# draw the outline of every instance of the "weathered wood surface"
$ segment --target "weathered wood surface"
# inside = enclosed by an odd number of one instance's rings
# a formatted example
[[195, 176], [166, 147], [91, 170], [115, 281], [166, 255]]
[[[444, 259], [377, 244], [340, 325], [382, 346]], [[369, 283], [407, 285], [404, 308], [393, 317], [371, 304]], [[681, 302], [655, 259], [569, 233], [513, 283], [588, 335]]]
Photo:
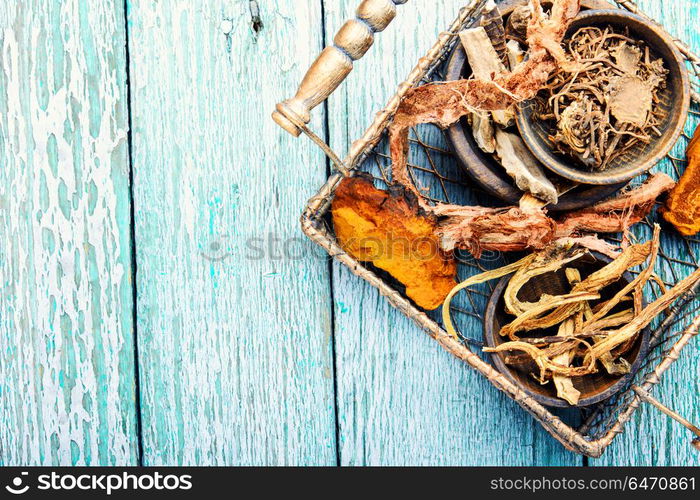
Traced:
[[[269, 117], [275, 103], [291, 94], [321, 46], [321, 6], [318, 0], [259, 2], [262, 25], [256, 27], [247, 2], [174, 0], [166, 2], [132, 1], [128, 11], [130, 37], [134, 190], [136, 229], [139, 357], [144, 464], [332, 464], [336, 462], [330, 291], [327, 262], [300, 233], [298, 218], [306, 201], [325, 180], [325, 158], [315, 146], [282, 133]], [[324, 117], [321, 112], [312, 125], [322, 130]]]
[[[352, 13], [359, 0], [298, 0], [258, 1], [260, 22], [253, 18], [249, 1], [128, 0], [125, 14], [121, 1], [4, 2], [0, 4], [0, 278], [0, 464], [288, 464], [407, 464], [578, 465], [583, 459], [564, 450], [528, 415], [469, 368], [450, 357], [362, 281], [327, 260], [303, 238], [296, 222], [306, 200], [325, 181], [325, 158], [307, 139], [293, 140], [268, 118], [275, 103], [293, 95], [300, 79], [322, 46]], [[414, 0], [399, 8], [399, 15], [328, 103], [331, 146], [341, 154], [360, 135], [439, 32], [448, 26], [465, 0]], [[699, 464], [686, 431], [651, 409], [642, 410], [596, 465]], [[695, 422], [700, 421], [700, 364], [691, 345], [653, 394]], [[700, 13], [695, 1], [662, 2], [643, 0], [641, 5], [700, 51], [700, 34], [692, 22]], [[127, 73], [131, 97], [133, 200], [129, 188]], [[321, 133], [327, 120], [320, 106], [310, 126]], [[135, 232], [136, 268], [131, 265], [131, 230]], [[135, 357], [139, 363], [140, 405], [136, 397]], [[131, 285], [136, 286], [135, 326]], [[134, 209], [135, 228], [130, 227], [130, 202]], [[140, 411], [142, 426], [139, 436], [135, 417]], [[124, 49], [129, 32], [129, 61]]]
[[[581, 465], [581, 458], [567, 452], [515, 403], [497, 391], [481, 375], [439, 348], [437, 344], [400, 313], [392, 308], [377, 291], [351, 274], [345, 267], [336, 264], [333, 268], [337, 372], [340, 461], [347, 465], [394, 465], [398, 464], [445, 465]], [[440, 1], [440, 8], [426, 8], [428, 2], [416, 1], [401, 8], [396, 19], [367, 55], [359, 62], [345, 84], [329, 100], [331, 144], [336, 151], [347, 151], [351, 141], [361, 136], [376, 112], [383, 108], [416, 63], [434, 43], [439, 32], [448, 28], [465, 2], [461, 0]], [[328, 30], [332, 33], [355, 8], [355, 0], [325, 1]], [[480, 323], [473, 321], [470, 328], [481, 329]], [[391, 63], [387, 63], [387, 54], [391, 54]]]
[[61, 2], [0, 2], [0, 282], [3, 288], [0, 303], [0, 464], [135, 464], [137, 459], [137, 446], [132, 309], [129, 177], [127, 137], [126, 67], [123, 2], [110, 0], [95, 2], [68, 0]]

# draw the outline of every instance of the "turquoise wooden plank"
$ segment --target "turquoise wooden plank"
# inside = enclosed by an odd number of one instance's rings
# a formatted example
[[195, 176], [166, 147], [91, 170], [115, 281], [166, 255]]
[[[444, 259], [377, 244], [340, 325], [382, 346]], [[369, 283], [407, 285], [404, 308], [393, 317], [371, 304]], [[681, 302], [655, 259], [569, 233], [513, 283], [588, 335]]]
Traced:
[[[643, 406], [626, 428], [625, 433], [617, 437], [601, 459], [591, 461], [591, 465], [700, 465], [700, 456], [690, 445], [691, 436], [689, 432], [648, 405]], [[698, 344], [696, 339], [687, 347], [679, 359], [663, 377], [660, 384], [654, 389], [653, 395], [693, 422], [700, 422], [700, 360], [697, 355]], [[700, 52], [700, 34], [696, 20], [700, 15], [700, 5], [692, 0], [684, 0], [676, 2], [659, 2], [655, 0], [641, 0], [637, 3], [643, 11], [665, 25], [669, 32], [690, 44], [696, 53]], [[693, 251], [695, 258], [700, 258], [697, 244], [688, 248], [673, 232], [672, 228], [664, 226], [670, 233], [664, 239], [664, 245], [670, 255], [683, 261], [689, 261], [688, 251]], [[661, 268], [660, 273], [664, 279], [685, 277], [691, 270], [686, 266], [674, 264], [673, 269]], [[657, 168], [672, 174], [672, 166], [665, 164]], [[686, 130], [691, 134], [699, 120], [693, 120]], [[684, 156], [683, 146], [676, 149], [675, 154], [680, 157]]]
[[87, 2], [68, 0], [61, 2], [0, 2], [0, 269], [2, 292], [0, 311], [0, 465], [136, 464], [137, 446], [132, 310], [129, 173], [128, 169], [125, 34], [123, 3], [118, 1]]
[[[138, 327], [144, 458], [145, 464], [275, 464], [336, 464], [330, 288], [327, 262], [302, 235], [297, 221], [306, 201], [325, 180], [325, 158], [309, 141], [295, 141], [269, 119], [275, 103], [293, 94], [301, 77], [321, 48], [321, 3], [315, 0], [259, 2], [260, 23], [252, 17], [248, 1], [209, 0], [156, 2], [131, 0], [128, 9], [131, 60], [134, 191], [136, 222]], [[319, 112], [313, 128], [322, 130], [323, 112]]]
[[[376, 291], [340, 265], [333, 266], [337, 368], [339, 438], [341, 463], [349, 465], [581, 465], [583, 459], [566, 451], [517, 405], [490, 385], [482, 376], [440, 349], [438, 345], [385, 301]], [[432, 45], [441, 31], [447, 29], [465, 2], [461, 0], [450, 0], [438, 3], [414, 1], [400, 7], [397, 18], [387, 31], [378, 37], [375, 46], [356, 66], [348, 81], [329, 100], [331, 144], [337, 152], [347, 151], [351, 141], [361, 136], [376, 112], [382, 108], [418, 60]], [[328, 40], [357, 6], [357, 0], [344, 0], [340, 2], [325, 1]], [[474, 321], [469, 327], [481, 329], [480, 324]]]

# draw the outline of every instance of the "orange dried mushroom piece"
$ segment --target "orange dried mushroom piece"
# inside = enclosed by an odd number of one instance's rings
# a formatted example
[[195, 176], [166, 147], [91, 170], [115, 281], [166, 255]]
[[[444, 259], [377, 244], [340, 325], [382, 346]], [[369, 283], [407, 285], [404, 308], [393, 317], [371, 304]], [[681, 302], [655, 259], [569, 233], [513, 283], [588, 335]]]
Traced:
[[669, 223], [673, 224], [680, 233], [686, 236], [692, 236], [700, 232], [700, 127], [698, 127], [687, 150], [687, 168], [677, 185], [670, 193], [663, 216]]
[[423, 213], [413, 195], [400, 188], [388, 192], [375, 188], [371, 179], [360, 175], [343, 180], [336, 191], [332, 206], [332, 217], [337, 239], [341, 247], [356, 260], [370, 263], [389, 273], [406, 287], [406, 295], [423, 309], [433, 310], [439, 307], [456, 283], [457, 266], [454, 257], [441, 249], [436, 233], [437, 221], [435, 216]]

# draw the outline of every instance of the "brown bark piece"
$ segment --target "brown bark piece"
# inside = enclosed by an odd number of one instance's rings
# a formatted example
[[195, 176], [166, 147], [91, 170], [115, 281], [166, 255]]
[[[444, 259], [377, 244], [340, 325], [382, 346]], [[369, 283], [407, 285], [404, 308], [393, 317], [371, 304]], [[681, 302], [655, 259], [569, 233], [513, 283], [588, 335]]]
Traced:
[[589, 246], [598, 243], [591, 234], [624, 232], [649, 214], [659, 196], [673, 188], [676, 184], [668, 175], [660, 173], [652, 176], [642, 185], [611, 200], [602, 202], [589, 208], [572, 212], [556, 218], [550, 218], [543, 209], [524, 210], [517, 207], [504, 208], [464, 207], [448, 205], [439, 205], [428, 210], [442, 218], [438, 231], [443, 249], [450, 251], [456, 248], [465, 249], [477, 257], [484, 251], [508, 251], [541, 250], [555, 240], [586, 235], [588, 239], [578, 238], [579, 242]]
[[611, 82], [609, 89], [610, 93], [609, 99], [610, 111], [613, 116], [621, 123], [628, 123], [638, 127], [643, 127], [647, 121], [648, 114], [651, 112], [653, 103], [653, 90], [649, 84], [636, 75], [624, 75]]

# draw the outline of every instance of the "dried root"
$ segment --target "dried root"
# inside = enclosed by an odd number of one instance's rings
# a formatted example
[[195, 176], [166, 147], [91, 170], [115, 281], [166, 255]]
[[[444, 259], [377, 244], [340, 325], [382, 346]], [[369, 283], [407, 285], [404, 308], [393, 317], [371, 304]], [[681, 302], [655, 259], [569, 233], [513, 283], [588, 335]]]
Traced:
[[650, 177], [645, 184], [612, 200], [603, 202], [592, 207], [554, 218], [549, 217], [543, 209], [524, 209], [513, 207], [501, 209], [447, 205], [428, 207], [428, 211], [443, 219], [438, 228], [442, 248], [448, 251], [458, 248], [468, 251], [478, 257], [485, 251], [508, 251], [540, 250], [561, 239], [573, 239], [584, 246], [608, 255], [614, 255], [616, 250], [594, 236], [578, 237], [587, 233], [613, 233], [624, 232], [649, 214], [657, 198], [675, 186], [674, 181], [665, 174], [656, 174]]
[[568, 53], [573, 59], [572, 63], [554, 74], [537, 96], [539, 118], [549, 122], [558, 132], [550, 138], [562, 152], [570, 155], [584, 165], [595, 170], [604, 170], [613, 162], [641, 144], [648, 144], [654, 136], [660, 136], [665, 113], [659, 104], [661, 90], [665, 87], [668, 70], [664, 68], [663, 60], [652, 58], [648, 45], [630, 39], [626, 34], [613, 32], [612, 28], [584, 27], [576, 32], [567, 45]]
[[[393, 181], [415, 194], [422, 209], [441, 218], [439, 233], [442, 248], [448, 252], [458, 248], [467, 250], [477, 257], [484, 251], [513, 251], [542, 249], [559, 239], [580, 243], [608, 255], [614, 255], [617, 249], [587, 233], [606, 233], [625, 232], [649, 213], [657, 197], [675, 185], [669, 176], [654, 175], [643, 187], [619, 197], [613, 201], [560, 217], [549, 217], [544, 210], [519, 207], [497, 209], [429, 203], [415, 186], [407, 168], [408, 130], [419, 123], [434, 123], [444, 128], [450, 126], [464, 116], [506, 109], [518, 101], [532, 98], [545, 86], [552, 76], [573, 69], [561, 46], [566, 30], [579, 11], [579, 0], [555, 0], [549, 18], [544, 13], [539, 0], [532, 0], [527, 12], [523, 10], [519, 25], [527, 21], [528, 58], [510, 72], [501, 72], [492, 79], [480, 78], [428, 85], [410, 90], [401, 103], [389, 129]], [[534, 175], [523, 175], [526, 169], [516, 168], [518, 184], [548, 202], [556, 202], [557, 193]], [[490, 149], [495, 149], [491, 131], [485, 131], [482, 142]]]

